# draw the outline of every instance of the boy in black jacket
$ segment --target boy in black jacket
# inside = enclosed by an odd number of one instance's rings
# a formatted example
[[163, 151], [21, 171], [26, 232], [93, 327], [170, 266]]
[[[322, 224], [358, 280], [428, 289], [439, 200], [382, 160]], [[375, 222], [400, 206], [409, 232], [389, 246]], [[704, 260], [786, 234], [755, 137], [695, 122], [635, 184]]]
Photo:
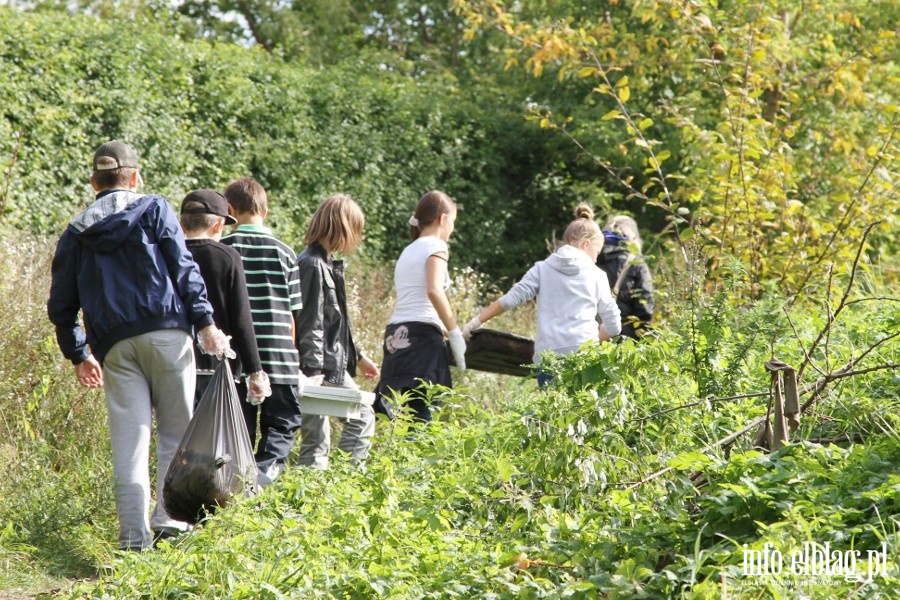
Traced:
[[[272, 393], [269, 381], [260, 361], [241, 256], [234, 249], [219, 242], [225, 225], [233, 225], [237, 221], [228, 212], [227, 200], [215, 190], [201, 189], [190, 192], [182, 201], [180, 221], [186, 237], [186, 244], [199, 268], [207, 288], [208, 299], [213, 308], [213, 318], [216, 325], [230, 338], [238, 357], [232, 361], [232, 373], [239, 383], [242, 373], [246, 375], [250, 391], [249, 396], [255, 402], [260, 402]], [[197, 381], [194, 404], [196, 408], [215, 371], [218, 361], [200, 351], [196, 343], [194, 350], [197, 372]]]

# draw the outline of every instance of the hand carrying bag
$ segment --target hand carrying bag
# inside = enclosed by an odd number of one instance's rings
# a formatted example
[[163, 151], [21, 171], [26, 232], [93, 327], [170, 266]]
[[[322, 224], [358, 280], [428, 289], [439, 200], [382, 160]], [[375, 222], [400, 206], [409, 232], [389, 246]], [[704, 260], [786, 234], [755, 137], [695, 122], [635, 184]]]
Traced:
[[220, 362], [210, 383], [205, 391], [165, 476], [163, 492], [166, 511], [172, 518], [190, 523], [196, 523], [228, 502], [235, 495], [256, 495], [256, 466], [246, 425], [240, 407], [238, 397], [228, 360]]

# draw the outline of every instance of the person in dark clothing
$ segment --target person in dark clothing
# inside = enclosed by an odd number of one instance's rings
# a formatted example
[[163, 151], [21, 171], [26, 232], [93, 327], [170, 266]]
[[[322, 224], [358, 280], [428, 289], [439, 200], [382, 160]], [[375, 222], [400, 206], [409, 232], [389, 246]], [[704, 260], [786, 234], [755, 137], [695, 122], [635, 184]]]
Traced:
[[[228, 203], [223, 195], [213, 190], [201, 189], [190, 192], [181, 204], [180, 221], [186, 237], [186, 244], [199, 268], [207, 289], [207, 297], [213, 308], [214, 323], [227, 335], [231, 337], [231, 344], [237, 355], [231, 362], [232, 372], [236, 381], [240, 381], [242, 373], [246, 375], [250, 390], [249, 397], [259, 401], [272, 394], [269, 381], [260, 361], [241, 256], [234, 249], [219, 242], [225, 225], [233, 225], [237, 221], [228, 212]], [[194, 351], [197, 373], [197, 381], [194, 405], [196, 409], [215, 371], [219, 361], [213, 357], [202, 353], [195, 341]]]
[[616, 299], [622, 318], [622, 334], [637, 340], [650, 330], [654, 307], [652, 275], [641, 254], [642, 242], [636, 222], [630, 216], [618, 215], [609, 219], [604, 230], [604, 245], [596, 264], [606, 273], [610, 287]]
[[[319, 205], [308, 226], [304, 240], [307, 246], [297, 259], [303, 303], [297, 325], [297, 343], [301, 370], [306, 377], [323, 376], [323, 385], [357, 390], [358, 386], [353, 379], [358, 369], [364, 377], [377, 378], [380, 370], [354, 343], [347, 307], [343, 261], [334, 259], [334, 253], [348, 254], [354, 252], [363, 239], [364, 216], [358, 204], [347, 194], [334, 194]], [[325, 470], [328, 466], [331, 443], [329, 416], [304, 414], [302, 418], [299, 464]], [[357, 419], [341, 419], [343, 428], [338, 448], [349, 455], [354, 464], [363, 463], [368, 456], [375, 427], [373, 407], [364, 404]]]
[[[165, 475], [192, 416], [195, 376], [191, 334], [195, 332], [203, 351], [222, 357], [231, 353], [227, 337], [215, 325], [201, 274], [185, 245], [184, 236], [168, 200], [158, 195], [137, 193], [142, 183], [136, 150], [115, 139], [95, 149], [91, 182], [96, 194], [94, 201], [70, 222], [60, 237], [53, 260], [50, 291], [47, 307], [62, 354], [73, 363], [78, 382], [89, 388], [104, 387], [113, 460], [116, 506], [119, 522], [119, 548], [137, 551], [151, 546], [154, 539], [188, 530], [189, 524], [172, 519], [161, 502]], [[152, 434], [156, 434], [156, 507], [148, 516], [151, 496], [149, 460]]]

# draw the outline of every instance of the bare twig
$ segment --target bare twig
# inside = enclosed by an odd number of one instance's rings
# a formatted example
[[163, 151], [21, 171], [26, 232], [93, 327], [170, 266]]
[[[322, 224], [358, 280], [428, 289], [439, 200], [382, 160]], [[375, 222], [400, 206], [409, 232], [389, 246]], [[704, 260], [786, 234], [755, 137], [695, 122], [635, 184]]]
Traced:
[[807, 362], [823, 376], [827, 374], [819, 368], [813, 361], [807, 350], [803, 346], [801, 338], [794, 325], [786, 308], [787, 307], [782, 307], [791, 328], [800, 347], [804, 354], [806, 362]]
[[665, 414], [692, 407], [705, 404], [757, 397], [768, 396], [770, 392], [759, 392], [718, 398], [710, 398], [680, 405], [649, 414], [640, 418], [629, 420], [628, 423], [641, 423], [645, 421]]
[[801, 379], [805, 368], [810, 362], [809, 358], [813, 355], [819, 344], [828, 332], [841, 310], [845, 307], [854, 284], [858, 268], [861, 255], [868, 235], [875, 226], [881, 223], [881, 221], [877, 221], [868, 225], [863, 232], [862, 238], [858, 246], [856, 255], [850, 273], [850, 278], [843, 295], [833, 315], [829, 312], [829, 321], [816, 338], [807, 353], [807, 357], [799, 367], [797, 373], [798, 380]]
[[855, 372], [851, 369], [856, 365], [867, 355], [872, 352], [875, 348], [892, 339], [900, 336], [900, 331], [879, 340], [875, 345], [869, 348], [858, 357], [851, 360], [841, 368], [803, 387], [800, 391], [801, 395], [812, 393], [812, 396], [804, 404], [801, 408], [801, 413], [805, 412], [809, 406], [815, 403], [818, 395], [825, 387], [830, 382], [838, 379], [868, 372], [890, 368], [895, 368], [899, 365], [893, 363], [861, 370]]
[[887, 296], [876, 296], [874, 297], [869, 297], [856, 299], [849, 301], [845, 304], [845, 307], [858, 303], [872, 301], [881, 301], [900, 302], [900, 298], [896, 298]]

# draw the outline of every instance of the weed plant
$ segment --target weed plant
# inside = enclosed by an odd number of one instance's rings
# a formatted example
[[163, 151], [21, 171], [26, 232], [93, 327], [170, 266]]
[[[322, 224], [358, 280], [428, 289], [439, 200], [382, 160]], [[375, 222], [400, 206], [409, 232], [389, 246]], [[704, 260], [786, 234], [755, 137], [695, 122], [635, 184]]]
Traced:
[[[900, 548], [900, 430], [897, 365], [900, 303], [859, 301], [832, 320], [826, 343], [812, 344], [830, 319], [822, 298], [796, 303], [769, 294], [748, 305], [736, 304], [727, 287], [706, 290], [687, 279], [660, 282], [670, 306], [654, 338], [588, 347], [566, 358], [546, 361], [555, 381], [543, 391], [531, 380], [468, 372], [457, 375], [455, 391], [433, 389], [446, 399], [437, 419], [429, 428], [414, 427], [406, 418], [379, 422], [371, 458], [363, 469], [336, 458], [327, 472], [292, 468], [255, 498], [241, 498], [186, 535], [144, 553], [119, 553], [113, 546], [115, 526], [101, 396], [77, 389], [68, 365], [61, 364], [43, 309], [49, 248], [35, 241], [4, 244], [3, 269], [25, 283], [3, 287], [3, 306], [17, 301], [21, 309], [3, 314], [4, 326], [17, 334], [2, 343], [4, 454], [13, 458], [0, 481], [0, 557], [6, 566], [0, 588], [50, 589], [60, 598], [616, 598], [897, 597], [900, 593], [897, 553]], [[832, 379], [816, 393], [789, 444], [774, 453], [753, 447], [753, 431], [726, 442], [728, 436], [767, 415], [770, 377], [763, 364], [773, 356], [798, 367], [809, 356], [800, 387], [811, 385], [857, 357], [856, 375]], [[379, 355], [381, 335], [391, 309], [390, 268], [351, 264], [349, 288], [356, 336], [371, 355]], [[747, 556], [790, 555], [813, 543], [846, 552], [884, 552], [883, 570], [868, 575], [866, 560], [841, 573], [748, 572]], [[497, 293], [473, 273], [457, 273], [453, 305], [463, 321]], [[530, 336], [534, 314], [524, 307], [492, 322], [498, 328]], [[739, 271], [728, 285], [742, 285]]]

